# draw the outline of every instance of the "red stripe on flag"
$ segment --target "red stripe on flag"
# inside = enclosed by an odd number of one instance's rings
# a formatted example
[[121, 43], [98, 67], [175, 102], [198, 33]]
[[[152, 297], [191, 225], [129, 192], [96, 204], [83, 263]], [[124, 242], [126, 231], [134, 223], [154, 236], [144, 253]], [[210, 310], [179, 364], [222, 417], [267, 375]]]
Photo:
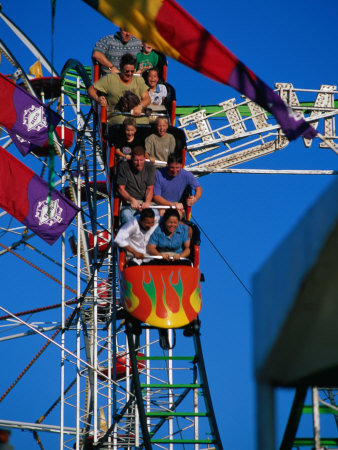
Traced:
[[21, 222], [25, 219], [29, 211], [29, 203], [27, 195], [27, 190], [29, 183], [35, 173], [1, 147], [0, 148], [0, 207], [16, 218]]
[[15, 108], [13, 101], [13, 94], [17, 86], [10, 80], [6, 77], [0, 73], [0, 124], [4, 126], [8, 129], [11, 129], [15, 123], [17, 116]]
[[234, 55], [219, 41], [213, 36], [190, 15], [173, 0], [163, 0], [163, 3], [156, 17], [156, 25], [159, 32], [164, 39], [174, 48], [180, 53], [179, 61], [219, 82], [226, 83], [231, 73], [238, 63], [238, 58]]

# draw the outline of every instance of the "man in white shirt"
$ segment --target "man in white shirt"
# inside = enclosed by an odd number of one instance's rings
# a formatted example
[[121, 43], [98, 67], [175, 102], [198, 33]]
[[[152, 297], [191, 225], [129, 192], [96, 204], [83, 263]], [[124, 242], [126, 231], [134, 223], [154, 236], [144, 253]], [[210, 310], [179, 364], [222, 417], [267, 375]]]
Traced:
[[154, 211], [149, 208], [142, 210], [140, 216], [133, 218], [122, 226], [115, 237], [115, 243], [127, 253], [127, 257], [132, 257], [129, 261], [129, 265], [139, 265], [145, 261], [146, 248], [151, 235], [158, 225], [159, 217], [155, 217]]

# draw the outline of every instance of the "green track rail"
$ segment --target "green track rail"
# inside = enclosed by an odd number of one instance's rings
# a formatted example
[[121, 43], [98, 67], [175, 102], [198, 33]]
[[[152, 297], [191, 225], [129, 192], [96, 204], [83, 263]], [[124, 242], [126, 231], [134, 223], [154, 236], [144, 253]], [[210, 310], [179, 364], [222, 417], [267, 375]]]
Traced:
[[[330, 414], [337, 415], [338, 417], [338, 411], [335, 410], [327, 406], [325, 406], [321, 405], [320, 407], [319, 405], [319, 413], [322, 414]], [[304, 405], [302, 412], [305, 414], [311, 414], [313, 413], [313, 409], [312, 405]]]
[[[66, 94], [75, 101], [77, 97], [77, 80], [79, 73], [76, 69], [76, 67], [73, 68], [67, 67], [67, 69], [62, 72], [62, 84], [64, 88]], [[80, 100], [81, 104], [86, 105], [91, 105], [91, 99], [87, 93], [87, 89], [92, 82], [92, 70], [91, 66], [81, 66], [84, 68], [86, 76], [85, 77], [85, 83], [81, 78], [80, 85]]]
[[[151, 449], [153, 445], [174, 445], [178, 448], [183, 448], [187, 445], [195, 445], [211, 446], [216, 450], [224, 450], [219, 433], [213, 408], [205, 369], [199, 333], [194, 335], [194, 350], [193, 355], [184, 355], [171, 356], [167, 354], [162, 356], [138, 356], [131, 333], [128, 328], [127, 334], [131, 360], [132, 373], [137, 375], [133, 377], [134, 390], [137, 401], [143, 440], [142, 445], [146, 450]], [[137, 367], [137, 361], [146, 361], [151, 361], [158, 366], [169, 361], [176, 363], [182, 368], [194, 364], [193, 373], [189, 369], [186, 374], [191, 381], [184, 383], [170, 383], [166, 382], [140, 383], [139, 374]], [[202, 421], [203, 427], [209, 427], [209, 432], [200, 437], [187, 434], [179, 439], [176, 430], [170, 438], [167, 434], [163, 437], [162, 428], [167, 426], [168, 420], [175, 419], [175, 423], [184, 423], [184, 429], [190, 429], [191, 425], [197, 418]], [[192, 403], [193, 395], [201, 396], [203, 400], [202, 411], [195, 411]], [[173, 395], [173, 404], [168, 408], [163, 408], [163, 398], [169, 395]], [[146, 394], [152, 399], [151, 404], [152, 410], [146, 410], [145, 399]], [[156, 405], [157, 397], [161, 398], [160, 402]], [[198, 376], [200, 381], [192, 381]]]
[[[306, 414], [313, 414], [313, 406], [305, 403], [306, 395], [309, 388], [308, 386], [301, 386], [296, 389], [293, 403], [288, 422], [279, 450], [289, 450], [304, 447], [311, 449], [315, 447], [314, 437], [302, 436], [297, 435], [301, 419]], [[331, 437], [333, 433], [331, 432], [326, 434], [326, 436], [320, 436], [320, 448], [323, 449], [338, 448], [338, 437]], [[329, 414], [334, 416], [338, 415], [336, 410], [334, 408], [324, 405], [319, 405], [319, 414]], [[324, 432], [321, 429], [321, 434]]]
[[[223, 108], [217, 105], [200, 105], [196, 106], [176, 106], [176, 117], [181, 117], [189, 115], [197, 112], [202, 110], [206, 110], [207, 115], [211, 114], [215, 114], [214, 118], [218, 118], [225, 117], [225, 114]], [[237, 107], [242, 117], [248, 117], [252, 115], [247, 105], [241, 105]], [[307, 108], [314, 107], [314, 102], [300, 102], [300, 105], [303, 109], [303, 114], [308, 112]], [[335, 100], [334, 104], [334, 108], [338, 110], [338, 100]], [[272, 114], [265, 113], [269, 116]]]
[[[298, 447], [307, 447], [314, 448], [315, 443], [313, 438], [296, 438], [294, 441], [293, 447], [297, 448]], [[330, 447], [337, 448], [338, 444], [338, 438], [322, 438], [324, 439], [320, 439], [320, 442], [321, 448], [328, 448]]]

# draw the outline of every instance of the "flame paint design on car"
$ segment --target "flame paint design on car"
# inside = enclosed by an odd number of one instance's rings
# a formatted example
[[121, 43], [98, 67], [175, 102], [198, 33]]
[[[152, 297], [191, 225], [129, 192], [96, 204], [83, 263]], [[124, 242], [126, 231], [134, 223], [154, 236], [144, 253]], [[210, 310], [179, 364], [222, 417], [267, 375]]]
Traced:
[[201, 309], [202, 304], [200, 286], [200, 272], [198, 268], [186, 266], [152, 266], [148, 266], [132, 267], [124, 269], [121, 273], [121, 298], [124, 306], [130, 314], [141, 321], [154, 326], [162, 328], [175, 328], [185, 326], [194, 320], [197, 316]]

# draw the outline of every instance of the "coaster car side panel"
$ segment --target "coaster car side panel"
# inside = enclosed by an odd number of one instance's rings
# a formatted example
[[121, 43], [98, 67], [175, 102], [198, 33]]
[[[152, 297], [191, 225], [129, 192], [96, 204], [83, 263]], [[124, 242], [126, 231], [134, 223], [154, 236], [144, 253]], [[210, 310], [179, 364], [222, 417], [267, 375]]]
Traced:
[[124, 307], [132, 316], [143, 322], [156, 327], [163, 328], [176, 328], [185, 326], [194, 320], [197, 316], [201, 309], [202, 304], [200, 286], [200, 273], [199, 269], [195, 267], [174, 265], [167, 265], [159, 266], [145, 265], [125, 268], [120, 274], [121, 290], [121, 299]]

